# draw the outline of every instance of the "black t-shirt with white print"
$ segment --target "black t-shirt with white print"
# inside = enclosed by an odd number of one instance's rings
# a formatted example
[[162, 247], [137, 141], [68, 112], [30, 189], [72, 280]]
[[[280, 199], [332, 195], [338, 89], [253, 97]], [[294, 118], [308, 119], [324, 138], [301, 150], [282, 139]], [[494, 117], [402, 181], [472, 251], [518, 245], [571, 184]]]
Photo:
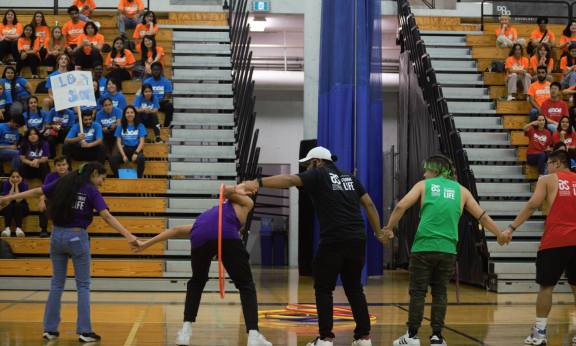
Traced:
[[298, 174], [304, 186], [297, 187], [310, 194], [316, 213], [319, 224], [320, 244], [326, 244], [347, 241], [353, 239], [366, 239], [365, 223], [361, 213], [359, 200], [367, 192], [358, 179], [353, 175], [343, 170], [338, 169], [337, 165], [331, 165], [324, 167], [314, 168]]

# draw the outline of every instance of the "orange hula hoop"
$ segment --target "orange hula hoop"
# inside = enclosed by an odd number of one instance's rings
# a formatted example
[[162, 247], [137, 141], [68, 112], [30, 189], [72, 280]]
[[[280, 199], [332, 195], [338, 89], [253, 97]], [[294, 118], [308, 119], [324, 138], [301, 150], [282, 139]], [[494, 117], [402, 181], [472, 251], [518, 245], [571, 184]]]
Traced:
[[225, 186], [224, 184], [221, 184], [220, 190], [219, 203], [219, 211], [218, 234], [218, 262], [219, 282], [220, 294], [222, 300], [225, 295], [225, 269], [222, 263], [222, 205], [225, 200], [223, 194]]

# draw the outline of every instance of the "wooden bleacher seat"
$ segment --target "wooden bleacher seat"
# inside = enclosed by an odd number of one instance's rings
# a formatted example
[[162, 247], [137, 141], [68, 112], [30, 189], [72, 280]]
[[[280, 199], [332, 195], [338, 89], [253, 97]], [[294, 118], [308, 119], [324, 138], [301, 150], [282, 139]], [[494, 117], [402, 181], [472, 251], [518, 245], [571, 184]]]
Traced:
[[527, 152], [527, 147], [519, 147], [521, 148], [517, 148], [518, 154], [518, 161], [525, 162], [526, 162]]
[[[108, 238], [98, 237], [93, 237], [90, 241], [90, 249], [92, 255], [134, 255], [130, 250], [129, 245], [123, 237]], [[14, 254], [21, 256], [21, 255], [32, 254], [49, 254], [50, 238], [2, 238], [2, 240], [6, 240], [10, 245]], [[164, 255], [164, 242], [160, 242], [147, 249], [146, 255]]]
[[[99, 189], [102, 194], [135, 194], [140, 193], [163, 194], [167, 193], [167, 179], [149, 179], [145, 178], [141, 179], [126, 179], [108, 178], [105, 182]], [[44, 186], [41, 180], [37, 178], [33, 179], [23, 179], [28, 184], [30, 189], [38, 188]], [[0, 178], [0, 182], [4, 182], [8, 178]]]
[[538, 179], [539, 176], [538, 169], [536, 166], [525, 165], [527, 166], [523, 166], [523, 171], [526, 176], [527, 179]]
[[[505, 72], [485, 72], [483, 73], [484, 79], [484, 85], [500, 85], [504, 86], [505, 85], [504, 80], [505, 82]], [[561, 73], [553, 73], [551, 74], [554, 79], [554, 81], [561, 82], [559, 81], [563, 78]]]
[[[529, 39], [531, 34], [534, 30], [538, 29], [536, 23], [530, 24], [525, 24], [513, 23], [511, 27], [515, 28], [518, 34], [518, 38], [522, 38]], [[558, 24], [550, 24], [546, 26], [549, 31], [553, 32], [556, 38], [556, 42], [559, 42], [562, 32], [566, 27], [566, 25]], [[495, 31], [500, 28], [500, 23], [484, 23], [484, 34], [486, 35], [490, 34], [495, 36]]]
[[[506, 86], [490, 86], [490, 93], [491, 99], [506, 98], [508, 94]], [[525, 95], [524, 90], [518, 90], [518, 92], [516, 98], [518, 100], [527, 100], [527, 95]], [[565, 101], [566, 102], [570, 101], [569, 100], [570, 96], [565, 94], [560, 94], [559, 98]]]
[[[167, 176], [168, 168], [168, 161], [146, 161], [144, 175], [161, 176]], [[11, 163], [7, 161], [3, 163], [3, 168], [5, 173], [9, 172], [11, 168]], [[80, 165], [87, 162], [72, 161], [72, 165], [73, 169], [78, 169]], [[109, 176], [112, 176], [112, 171], [109, 165], [108, 161], [105, 162], [105, 167]], [[136, 164], [130, 161], [129, 166], [130, 169], [136, 169]], [[52, 160], [49, 160], [51, 171], [55, 171]]]
[[[477, 59], [495, 59], [504, 61], [508, 58], [511, 49], [506, 47], [484, 47], [472, 46], [472, 58]], [[561, 50], [556, 49], [557, 59], [560, 59], [561, 54]], [[528, 59], [531, 57], [524, 50], [524, 56]]]
[[[497, 114], [528, 114], [532, 107], [529, 101], [496, 101]], [[573, 103], [571, 102], [566, 102], [567, 106], [571, 107]]]
[[[466, 42], [468, 46], [483, 47], [496, 47], [496, 38], [495, 31], [489, 33], [485, 30], [483, 35], [467, 35]], [[560, 41], [560, 37], [555, 34], [556, 38], [556, 43], [555, 47], [558, 48]], [[530, 35], [522, 36], [519, 34], [518, 38], [525, 38], [527, 42]], [[515, 27], [515, 24], [512, 25]]]
[[[162, 233], [165, 229], [165, 218], [151, 217], [115, 217], [120, 223], [133, 234], [157, 234]], [[95, 216], [92, 223], [87, 230], [91, 234], [113, 234], [117, 232], [111, 227], [99, 216]], [[30, 215], [22, 219], [23, 223], [22, 227], [25, 232], [39, 233], [41, 230], [39, 226], [39, 219], [38, 215]], [[48, 232], [51, 232], [52, 225], [52, 221], [48, 220]], [[15, 231], [15, 224], [13, 220], [12, 230]]]
[[503, 116], [503, 128], [505, 129], [514, 130], [523, 129], [524, 126], [530, 122], [529, 115], [524, 115], [526, 116]]
[[[163, 265], [163, 260], [148, 260], [144, 259], [128, 260], [115, 259], [111, 260], [106, 260], [92, 259], [91, 264], [91, 277], [162, 277]], [[44, 276], [48, 277], [52, 276], [52, 264], [50, 259], [0, 259], [0, 276]], [[74, 268], [71, 261], [69, 261], [67, 276], [74, 276]]]
[[528, 137], [524, 136], [524, 131], [512, 131], [510, 132], [511, 138], [511, 145], [528, 145], [529, 141]]
[[[132, 212], [139, 212], [144, 213], [148, 212], [153, 213], [166, 213], [166, 197], [117, 197], [105, 196], [104, 199], [108, 206], [111, 213], [125, 212], [129, 213]], [[38, 199], [36, 198], [27, 199], [31, 212], [38, 212]]]
[[[49, 75], [47, 71], [45, 66], [39, 66], [38, 69], [38, 75], [40, 79], [40, 81], [45, 80], [48, 76]], [[28, 66], [24, 66], [22, 70], [21, 75], [21, 76], [26, 79], [30, 81], [32, 76], [30, 68]], [[172, 70], [171, 66], [165, 66], [164, 69], [164, 77], [167, 79], [171, 80], [172, 74]], [[0, 75], [1, 75], [6, 67], [7, 66], [4, 65], [0, 66]]]

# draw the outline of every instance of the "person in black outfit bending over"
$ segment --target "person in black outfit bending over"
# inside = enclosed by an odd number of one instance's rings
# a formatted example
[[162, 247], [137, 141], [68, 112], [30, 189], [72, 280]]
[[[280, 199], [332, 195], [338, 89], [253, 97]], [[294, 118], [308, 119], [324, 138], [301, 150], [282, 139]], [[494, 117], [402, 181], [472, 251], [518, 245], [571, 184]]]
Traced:
[[361, 213], [360, 206], [365, 209], [371, 225], [378, 240], [386, 245], [394, 234], [390, 231], [383, 232], [380, 226], [379, 214], [370, 197], [358, 179], [353, 175], [338, 168], [333, 162], [337, 160], [336, 156], [331, 155], [330, 151], [322, 147], [317, 147], [309, 151], [306, 157], [299, 162], [307, 167], [307, 171], [296, 175], [278, 175], [257, 180], [244, 182], [246, 192], [255, 193], [260, 187], [287, 188], [294, 186], [309, 193], [315, 208], [320, 230], [320, 242], [313, 263], [314, 285], [318, 316], [320, 336], [307, 346], [332, 346], [334, 337], [333, 328], [333, 293], [339, 275], [352, 310], [356, 325], [353, 346], [370, 346], [370, 321], [367, 303], [361, 282], [361, 278], [366, 259], [366, 246], [367, 238], [364, 220]]

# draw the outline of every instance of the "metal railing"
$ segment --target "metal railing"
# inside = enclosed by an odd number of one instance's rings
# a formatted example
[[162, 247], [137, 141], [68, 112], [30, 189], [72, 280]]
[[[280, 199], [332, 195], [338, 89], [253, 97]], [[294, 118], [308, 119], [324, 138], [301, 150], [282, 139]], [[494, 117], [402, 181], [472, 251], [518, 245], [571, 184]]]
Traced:
[[[483, 0], [481, 3], [481, 30], [484, 31], [484, 17], [486, 16], [496, 18], [502, 15], [501, 14], [484, 15], [484, 3], [487, 2], [491, 3], [504, 2], [517, 2], [521, 3], [528, 8], [531, 6], [529, 3], [540, 4], [565, 4], [567, 16], [545, 16], [548, 18], [566, 18], [568, 23], [572, 18], [573, 11], [573, 7], [576, 3], [571, 4], [566, 1], [556, 0], [552, 0], [543, 2], [539, 0], [504, 0], [500, 1], [488, 0]], [[527, 15], [516, 15], [510, 14], [509, 16], [511, 19], [516, 18], [523, 18]], [[541, 16], [546, 14], [534, 14], [537, 16]]]
[[[441, 152], [452, 159], [456, 169], [460, 184], [469, 190], [476, 200], [479, 201], [474, 174], [469, 164], [467, 154], [462, 145], [460, 135], [455, 126], [453, 118], [449, 112], [446, 100], [443, 96], [442, 89], [437, 81], [430, 56], [426, 53], [425, 41], [421, 39], [419, 30], [407, 0], [398, 0], [399, 42], [401, 46], [401, 52], [408, 52], [410, 61], [413, 65], [424, 98], [428, 105], [428, 112], [432, 118], [433, 125], [438, 136]], [[466, 222], [467, 231], [474, 235], [477, 252], [486, 264], [489, 256], [484, 231], [480, 228], [477, 220], [465, 210], [462, 216]]]

